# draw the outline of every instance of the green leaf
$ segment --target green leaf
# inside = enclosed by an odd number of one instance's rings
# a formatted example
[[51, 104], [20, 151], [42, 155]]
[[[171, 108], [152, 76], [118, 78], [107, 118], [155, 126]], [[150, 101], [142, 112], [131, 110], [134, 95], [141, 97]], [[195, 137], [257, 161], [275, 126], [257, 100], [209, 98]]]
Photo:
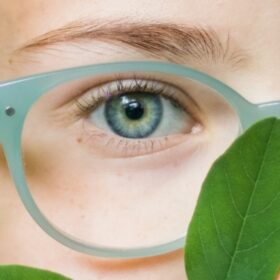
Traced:
[[58, 274], [44, 270], [42, 270], [16, 265], [9, 265], [5, 266], [0, 266], [0, 280], [68, 280], [71, 279]]
[[224, 155], [218, 159], [212, 167], [203, 185], [195, 212], [190, 225], [186, 241], [185, 260], [187, 274], [189, 280], [273, 280], [279, 268], [280, 260], [280, 119], [270, 118], [257, 123], [252, 127], [234, 143]]

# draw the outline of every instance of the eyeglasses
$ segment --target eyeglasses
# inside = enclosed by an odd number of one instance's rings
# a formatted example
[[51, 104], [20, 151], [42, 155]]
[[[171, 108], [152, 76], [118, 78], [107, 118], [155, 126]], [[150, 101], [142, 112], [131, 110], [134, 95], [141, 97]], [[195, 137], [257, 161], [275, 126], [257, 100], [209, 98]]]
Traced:
[[36, 75], [0, 84], [0, 142], [3, 146], [8, 165], [18, 192], [27, 210], [40, 227], [55, 240], [77, 251], [96, 256], [126, 258], [158, 255], [183, 247], [186, 231], [203, 181], [212, 164], [243, 131], [256, 121], [268, 116], [280, 116], [280, 101], [253, 105], [228, 86], [204, 73], [180, 65], [156, 62], [121, 62], [80, 67]]

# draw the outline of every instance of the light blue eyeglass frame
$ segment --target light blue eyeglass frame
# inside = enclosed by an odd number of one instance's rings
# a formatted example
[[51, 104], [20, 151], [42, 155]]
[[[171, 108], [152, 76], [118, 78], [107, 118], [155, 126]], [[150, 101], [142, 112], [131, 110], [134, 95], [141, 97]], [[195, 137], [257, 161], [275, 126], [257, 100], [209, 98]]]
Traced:
[[21, 148], [21, 137], [23, 125], [27, 114], [33, 103], [44, 94], [53, 88], [69, 81], [96, 75], [126, 72], [134, 72], [138, 71], [145, 72], [156, 72], [175, 75], [192, 79], [206, 85], [215, 90], [229, 102], [238, 114], [240, 119], [241, 131], [247, 128], [255, 122], [263, 118], [271, 116], [280, 117], [280, 101], [257, 104], [250, 103], [235, 91], [226, 85], [214, 78], [206, 74], [181, 65], [166, 63], [146, 61], [139, 62], [135, 61], [132, 62], [122, 62], [85, 66], [42, 74], [27, 77], [11, 81], [0, 83], [0, 145], [2, 143], [9, 168], [19, 195], [28, 212], [42, 229], [57, 241], [75, 250], [86, 254], [103, 257], [120, 258], [131, 258], [152, 256], [166, 253], [183, 247], [185, 242], [185, 237], [181, 237], [168, 243], [158, 245], [151, 247], [142, 247], [129, 249], [119, 248], [100, 247], [93, 244], [86, 244], [63, 232], [52, 224], [41, 212], [33, 199], [28, 187], [25, 176]]

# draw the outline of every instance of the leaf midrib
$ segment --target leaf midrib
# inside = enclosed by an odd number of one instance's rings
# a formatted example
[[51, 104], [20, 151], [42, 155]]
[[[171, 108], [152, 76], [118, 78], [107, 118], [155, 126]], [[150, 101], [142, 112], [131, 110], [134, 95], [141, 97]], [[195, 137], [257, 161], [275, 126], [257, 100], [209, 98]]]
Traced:
[[248, 213], [251, 207], [253, 200], [254, 195], [257, 188], [258, 183], [264, 164], [267, 153], [268, 147], [270, 143], [272, 135], [273, 128], [276, 120], [274, 120], [270, 130], [269, 136], [266, 143], [265, 150], [263, 154], [263, 158], [257, 174], [257, 177], [255, 181], [253, 191], [250, 197], [248, 206], [246, 210], [246, 212], [243, 219], [241, 227], [233, 254], [231, 261], [228, 268], [225, 280], [227, 280], [231, 272], [238, 250], [238, 249], [246, 222], [247, 221]]

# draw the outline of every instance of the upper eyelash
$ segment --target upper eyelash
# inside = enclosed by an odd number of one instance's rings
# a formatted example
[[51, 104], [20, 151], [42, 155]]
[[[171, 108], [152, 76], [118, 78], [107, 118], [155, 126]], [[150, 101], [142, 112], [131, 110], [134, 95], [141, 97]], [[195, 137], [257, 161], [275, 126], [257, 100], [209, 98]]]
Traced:
[[[179, 104], [181, 103], [172, 92], [167, 92], [166, 90], [169, 85], [160, 81], [152, 80], [146, 79], [148, 80], [134, 78], [132, 79], [117, 79], [113, 81], [97, 87], [97, 91], [95, 94], [91, 93], [89, 100], [83, 99], [83, 97], [75, 99], [75, 102], [79, 110], [84, 114], [90, 113], [95, 109], [103, 102], [109, 99], [114, 96], [117, 96], [121, 94], [129, 93], [133, 93], [138, 91], [145, 92], [151, 92], [154, 94], [162, 95], [166, 97]], [[111, 91], [109, 85], [113, 83], [117, 85], [117, 90]], [[125, 85], [125, 81], [129, 80], [133, 81], [129, 85]]]

